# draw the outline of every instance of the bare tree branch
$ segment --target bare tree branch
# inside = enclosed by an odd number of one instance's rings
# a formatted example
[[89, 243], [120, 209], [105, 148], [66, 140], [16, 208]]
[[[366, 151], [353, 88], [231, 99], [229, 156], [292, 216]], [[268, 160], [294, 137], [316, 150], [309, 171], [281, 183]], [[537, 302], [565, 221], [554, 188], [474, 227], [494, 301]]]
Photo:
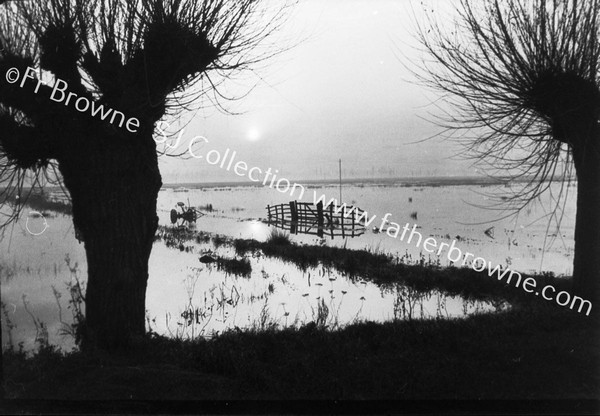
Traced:
[[416, 75], [427, 85], [443, 93], [453, 113], [446, 113], [439, 124], [455, 133], [450, 136], [465, 146], [462, 156], [482, 163], [490, 175], [524, 182], [524, 186], [508, 198], [501, 197], [518, 211], [547, 190], [552, 180], [569, 182], [572, 178], [570, 147], [584, 136], [600, 115], [600, 94], [598, 88], [598, 62], [600, 58], [598, 17], [600, 2], [593, 0], [544, 1], [497, 0], [483, 1], [460, 0], [457, 20], [446, 25], [431, 17], [418, 25], [418, 38], [425, 52], [434, 59], [424, 61]]

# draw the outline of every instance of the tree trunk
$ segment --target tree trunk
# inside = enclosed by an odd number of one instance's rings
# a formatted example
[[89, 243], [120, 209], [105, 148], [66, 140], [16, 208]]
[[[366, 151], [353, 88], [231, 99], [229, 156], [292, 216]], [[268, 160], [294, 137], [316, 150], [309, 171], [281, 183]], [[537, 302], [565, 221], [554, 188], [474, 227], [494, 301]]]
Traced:
[[573, 292], [585, 299], [590, 300], [596, 309], [600, 307], [600, 147], [597, 142], [599, 137], [595, 136], [578, 146], [572, 147], [577, 177], [577, 208], [575, 230], [575, 249], [573, 275]]
[[103, 142], [103, 148], [87, 149], [86, 157], [78, 158], [76, 162], [62, 164], [61, 169], [67, 187], [71, 193], [74, 223], [80, 238], [84, 241], [88, 267], [88, 278], [85, 299], [85, 320], [82, 336], [82, 348], [98, 347], [109, 350], [127, 348], [133, 339], [143, 336], [145, 332], [145, 299], [148, 276], [148, 263], [158, 223], [156, 212], [158, 192], [162, 185], [155, 150], [149, 145], [147, 149], [116, 142], [123, 139], [109, 136], [108, 140], [100, 140], [88, 143]]

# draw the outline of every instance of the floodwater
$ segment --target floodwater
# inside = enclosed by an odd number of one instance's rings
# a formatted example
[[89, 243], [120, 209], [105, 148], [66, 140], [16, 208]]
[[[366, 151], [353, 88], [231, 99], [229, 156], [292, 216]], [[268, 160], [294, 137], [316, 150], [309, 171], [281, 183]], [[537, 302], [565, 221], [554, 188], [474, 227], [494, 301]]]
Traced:
[[[301, 270], [292, 264], [260, 256], [248, 257], [252, 270], [250, 276], [229, 275], [214, 264], [201, 263], [198, 258], [205, 254], [227, 258], [236, 258], [233, 248], [226, 246], [215, 247], [212, 243], [185, 243], [192, 246], [192, 252], [169, 248], [160, 240], [155, 242], [151, 258], [146, 304], [149, 327], [159, 333], [182, 337], [211, 336], [227, 329], [298, 325], [312, 321], [333, 328], [361, 320], [383, 321], [393, 319], [444, 317], [460, 317], [469, 314], [496, 310], [499, 306], [435, 293], [419, 294], [400, 286], [386, 288], [321, 267]], [[473, 205], [489, 205], [490, 199], [483, 194], [493, 190], [491, 186], [468, 185], [446, 186], [402, 186], [389, 184], [382, 185], [364, 184], [345, 185], [343, 189], [343, 201], [361, 208], [376, 217], [364, 235], [353, 239], [334, 239], [295, 234], [290, 238], [298, 243], [337, 245], [384, 252], [418, 259], [423, 250], [415, 245], [371, 229], [380, 226], [384, 215], [401, 226], [417, 224], [424, 239], [432, 235], [439, 243], [457, 239], [456, 246], [494, 264], [502, 264], [522, 272], [550, 271], [558, 275], [569, 275], [572, 269], [575, 208], [573, 187], [565, 204], [560, 232], [548, 226], [548, 202], [543, 201], [517, 216], [494, 222], [503, 213], [478, 208]], [[34, 348], [36, 335], [47, 333], [50, 342], [68, 350], [73, 347], [73, 338], [61, 334], [61, 329], [72, 321], [67, 284], [74, 284], [78, 280], [85, 284], [86, 264], [83, 246], [76, 241], [70, 217], [45, 215], [48, 227], [43, 233], [44, 225], [39, 217], [31, 214], [26, 228], [27, 208], [24, 217], [6, 232], [0, 244], [0, 277], [4, 310], [2, 314], [2, 344], [23, 342], [25, 349]], [[239, 238], [252, 238], [263, 241], [269, 234], [271, 228], [260, 220], [266, 217], [266, 204], [289, 203], [289, 196], [274, 189], [236, 186], [193, 189], [164, 189], [159, 193], [158, 209], [161, 226], [170, 224], [169, 212], [180, 201], [195, 207], [211, 204], [215, 210], [199, 218], [196, 224], [198, 230]], [[303, 202], [313, 202], [313, 194], [337, 199], [340, 191], [336, 186], [316, 185], [306, 189]], [[438, 260], [435, 254], [425, 253], [434, 262]], [[449, 263], [442, 252], [441, 265]]]

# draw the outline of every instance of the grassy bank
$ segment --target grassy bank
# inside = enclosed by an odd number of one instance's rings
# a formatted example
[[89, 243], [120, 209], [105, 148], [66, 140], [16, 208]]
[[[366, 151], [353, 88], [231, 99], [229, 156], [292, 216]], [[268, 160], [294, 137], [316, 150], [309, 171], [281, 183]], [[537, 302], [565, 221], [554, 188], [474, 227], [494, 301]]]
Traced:
[[[507, 284], [508, 274], [499, 282], [497, 272], [490, 276], [487, 268], [482, 272], [478, 272], [469, 267], [442, 267], [438, 260], [433, 260], [422, 255], [418, 259], [406, 254], [402, 256], [370, 250], [358, 250], [335, 246], [296, 244], [281, 232], [275, 232], [265, 242], [252, 239], [237, 239], [217, 234], [160, 226], [155, 240], [161, 240], [169, 247], [192, 253], [195, 243], [212, 243], [215, 248], [225, 245], [233, 247], [238, 257], [243, 258], [250, 256], [265, 256], [279, 259], [293, 264], [301, 270], [318, 267], [329, 268], [337, 271], [353, 281], [368, 280], [383, 288], [401, 284], [423, 293], [437, 290], [452, 296], [460, 296], [467, 299], [495, 302], [507, 301], [511, 304], [542, 304], [548, 302], [525, 291], [520, 287], [515, 287], [516, 276]], [[554, 286], [557, 292], [571, 289], [571, 280], [567, 278], [557, 278], [551, 273], [534, 275], [522, 274], [521, 283], [529, 276], [537, 281], [536, 287]]]
[[[497, 281], [497, 276], [490, 277], [487, 271], [477, 272], [469, 267], [441, 267], [440, 264], [422, 256], [416, 260], [407, 255], [400, 257], [385, 253], [348, 249], [344, 247], [300, 245], [275, 239], [263, 242], [247, 239], [237, 239], [232, 242], [239, 256], [259, 252], [265, 255], [293, 263], [302, 269], [320, 266], [333, 268], [354, 280], [366, 279], [384, 287], [400, 283], [422, 292], [428, 292], [432, 290], [439, 290], [450, 295], [459, 295], [465, 298], [481, 300], [505, 299], [511, 302], [527, 302], [536, 301], [530, 296], [523, 296], [523, 291]], [[570, 288], [569, 280], [556, 278], [548, 274], [533, 276], [540, 286], [551, 284], [560, 289]], [[523, 275], [523, 279], [529, 276]]]
[[355, 324], [338, 331], [328, 331], [310, 324], [298, 329], [255, 331], [230, 331], [210, 340], [184, 341], [151, 336], [141, 342], [134, 352], [115, 355], [73, 353], [64, 356], [48, 347], [30, 358], [17, 351], [4, 352], [5, 390], [9, 398], [112, 399], [454, 399], [554, 399], [558, 398], [595, 399], [600, 396], [600, 342], [597, 320], [554, 308], [535, 307], [518, 309], [496, 314], [480, 315], [461, 320], [400, 321], [382, 324], [368, 323]]

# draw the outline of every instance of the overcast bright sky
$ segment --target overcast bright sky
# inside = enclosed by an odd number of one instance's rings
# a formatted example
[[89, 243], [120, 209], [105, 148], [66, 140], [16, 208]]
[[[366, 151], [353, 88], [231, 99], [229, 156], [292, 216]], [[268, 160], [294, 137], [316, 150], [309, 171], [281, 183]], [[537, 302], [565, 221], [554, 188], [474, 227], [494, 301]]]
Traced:
[[[222, 152], [227, 148], [234, 150], [247, 165], [280, 170], [279, 175], [293, 180], [335, 178], [337, 174], [337, 160], [342, 158], [344, 178], [404, 176], [476, 175], [475, 170], [465, 163], [450, 159], [459, 149], [453, 144], [436, 139], [416, 144], [410, 144], [435, 134], [437, 128], [425, 119], [435, 109], [429, 104], [437, 95], [416, 84], [405, 63], [419, 59], [419, 53], [411, 46], [414, 42], [413, 9], [417, 16], [422, 16], [421, 2], [405, 0], [301, 0], [278, 36], [291, 44], [299, 42], [297, 46], [270, 61], [268, 66], [259, 72], [262, 79], [248, 96], [236, 104], [225, 104], [234, 111], [245, 112], [241, 115], [224, 115], [212, 107], [198, 111], [183, 136], [184, 140], [200, 134], [210, 140], [203, 150], [217, 149]], [[183, 161], [165, 158], [160, 162], [164, 182], [238, 181], [242, 179], [202, 160]], [[440, 17], [449, 12], [434, 4], [427, 9]], [[249, 77], [241, 82], [247, 86], [257, 81], [257, 77]], [[176, 117], [166, 119], [175, 126]], [[236, 92], [236, 83], [228, 87]]]

